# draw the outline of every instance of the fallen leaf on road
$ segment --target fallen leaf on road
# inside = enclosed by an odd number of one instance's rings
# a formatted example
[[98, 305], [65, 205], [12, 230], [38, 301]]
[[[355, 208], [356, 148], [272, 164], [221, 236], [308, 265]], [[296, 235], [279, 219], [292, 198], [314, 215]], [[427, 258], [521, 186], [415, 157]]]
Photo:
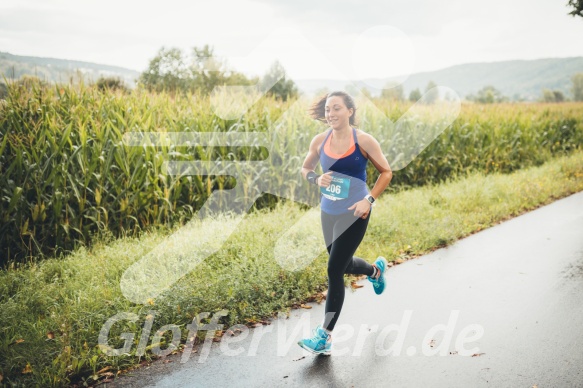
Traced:
[[304, 304], [301, 304], [300, 308], [301, 307], [307, 309], [311, 309], [312, 307], [312, 306]]
[[486, 353], [475, 353], [471, 356], [473, 357], [477, 357], [482, 355]]

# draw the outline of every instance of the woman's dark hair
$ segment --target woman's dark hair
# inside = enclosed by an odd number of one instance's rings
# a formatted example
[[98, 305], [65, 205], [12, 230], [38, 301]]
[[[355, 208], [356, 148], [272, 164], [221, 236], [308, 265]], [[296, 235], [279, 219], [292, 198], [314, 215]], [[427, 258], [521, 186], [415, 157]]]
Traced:
[[326, 122], [325, 115], [325, 107], [326, 101], [329, 97], [334, 96], [338, 96], [342, 97], [345, 104], [348, 109], [353, 109], [353, 113], [349, 119], [349, 125], [356, 125], [356, 107], [353, 98], [347, 93], [343, 91], [334, 91], [324, 95], [316, 102], [311, 106], [310, 111], [310, 116], [314, 119], [322, 122]]

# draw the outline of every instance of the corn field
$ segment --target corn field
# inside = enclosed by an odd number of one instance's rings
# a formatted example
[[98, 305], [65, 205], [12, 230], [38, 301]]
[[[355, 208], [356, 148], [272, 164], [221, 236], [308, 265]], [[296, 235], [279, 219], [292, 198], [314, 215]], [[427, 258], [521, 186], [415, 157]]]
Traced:
[[[307, 184], [299, 176], [300, 168], [313, 135], [326, 129], [325, 125], [310, 119], [307, 113], [310, 101], [279, 101], [262, 98], [240, 117], [226, 119], [214, 114], [210, 98], [197, 95], [150, 94], [140, 90], [129, 92], [101, 90], [87, 85], [43, 85], [30, 83], [9, 85], [8, 95], [0, 104], [0, 261], [3, 265], [63, 254], [81, 244], [90, 244], [95, 235], [105, 231], [115, 236], [134, 235], [147, 228], [188, 221], [216, 189], [235, 189], [238, 195], [254, 203], [255, 208], [271, 207], [279, 197], [265, 195], [256, 188], [258, 180], [269, 181], [272, 186], [289, 193], [289, 200], [299, 193], [316, 205], [320, 196], [315, 189], [305, 194]], [[583, 103], [525, 104], [462, 105], [461, 113], [452, 124], [403, 169], [395, 172], [390, 188], [404, 188], [440, 182], [471, 170], [508, 173], [521, 168], [541, 164], [556, 155], [569, 153], [583, 145]], [[195, 142], [149, 146], [128, 146], [124, 141], [124, 135], [132, 132], [169, 133], [191, 133], [206, 132], [243, 133], [260, 132], [267, 141], [241, 146], [221, 146], [205, 147]], [[359, 127], [379, 140], [383, 149], [399, 146], [391, 133], [396, 129], [394, 124], [411, 104], [376, 101], [377, 110], [356, 110]], [[204, 175], [165, 173], [163, 164], [169, 161], [210, 161]], [[214, 164], [217, 160], [234, 162], [237, 179]], [[367, 183], [371, 189], [379, 174], [369, 162]], [[258, 162], [255, 168], [238, 168], [236, 162]]]

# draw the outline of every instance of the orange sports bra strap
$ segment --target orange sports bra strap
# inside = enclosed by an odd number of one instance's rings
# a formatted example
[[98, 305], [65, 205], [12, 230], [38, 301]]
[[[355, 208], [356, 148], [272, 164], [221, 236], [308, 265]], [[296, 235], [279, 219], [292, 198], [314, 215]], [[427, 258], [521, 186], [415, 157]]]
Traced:
[[323, 144], [323, 152], [329, 156], [329, 157], [336, 158], [342, 158], [351, 154], [354, 150], [356, 146], [356, 143], [355, 132], [353, 128], [353, 142], [350, 146], [348, 150], [343, 154], [342, 155], [333, 153], [331, 149], [330, 140], [331, 142], [331, 136], [328, 136], [325, 140]]
[[324, 140], [320, 146], [320, 150], [324, 149], [324, 145], [325, 146], [332, 131], [332, 129], [330, 129]]

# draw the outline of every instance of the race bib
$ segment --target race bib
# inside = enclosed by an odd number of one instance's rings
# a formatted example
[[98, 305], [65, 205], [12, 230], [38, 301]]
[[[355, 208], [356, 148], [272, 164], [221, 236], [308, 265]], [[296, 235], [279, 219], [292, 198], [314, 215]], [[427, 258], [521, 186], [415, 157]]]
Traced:
[[346, 199], [348, 196], [351, 181], [350, 178], [342, 177], [338, 177], [332, 176], [332, 181], [328, 187], [320, 187], [321, 193], [327, 198], [333, 200], [337, 200]]

